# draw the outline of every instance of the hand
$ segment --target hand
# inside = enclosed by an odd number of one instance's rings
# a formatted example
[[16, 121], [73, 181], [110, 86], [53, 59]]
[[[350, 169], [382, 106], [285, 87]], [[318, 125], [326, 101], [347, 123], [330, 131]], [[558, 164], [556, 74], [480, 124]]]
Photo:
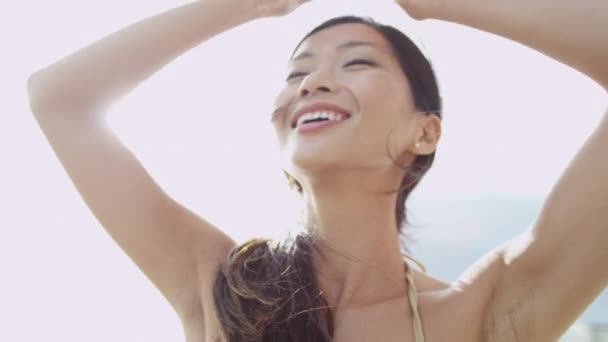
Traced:
[[394, 0], [398, 5], [407, 12], [409, 16], [415, 19], [420, 20], [429, 18], [429, 8], [432, 6], [436, 6], [435, 1], [429, 0]]
[[312, 1], [310, 0], [254, 0], [257, 12], [260, 17], [270, 17], [283, 16], [289, 14], [301, 5], [306, 2]]

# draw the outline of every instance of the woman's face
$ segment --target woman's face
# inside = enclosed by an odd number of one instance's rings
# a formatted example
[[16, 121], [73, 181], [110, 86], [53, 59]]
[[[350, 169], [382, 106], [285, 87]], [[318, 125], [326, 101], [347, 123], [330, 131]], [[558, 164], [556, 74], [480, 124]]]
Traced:
[[[310, 171], [387, 168], [395, 166], [387, 153], [389, 147], [392, 156], [397, 158], [412, 141], [411, 120], [415, 111], [408, 82], [392, 52], [389, 44], [382, 35], [367, 25], [355, 23], [337, 25], [318, 32], [306, 39], [300, 46], [290, 61], [285, 76], [291, 75], [274, 101], [274, 110], [281, 108], [273, 121], [280, 146], [285, 170], [300, 180]], [[321, 103], [334, 105], [348, 113], [347, 118], [314, 130], [309, 130], [313, 125], [301, 124], [294, 128], [295, 115], [306, 106]]]

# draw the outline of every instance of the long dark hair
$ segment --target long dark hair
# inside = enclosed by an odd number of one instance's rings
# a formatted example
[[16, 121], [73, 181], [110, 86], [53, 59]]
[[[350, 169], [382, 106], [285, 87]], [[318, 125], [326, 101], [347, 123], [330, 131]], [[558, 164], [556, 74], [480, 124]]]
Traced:
[[[332, 311], [317, 284], [311, 256], [315, 248], [315, 238], [308, 232], [301, 232], [282, 241], [267, 239], [251, 239], [231, 250], [224, 263], [220, 265], [213, 289], [213, 296], [222, 330], [222, 338], [228, 342], [311, 342], [332, 341], [334, 327]], [[415, 44], [404, 34], [394, 27], [378, 23], [369, 17], [343, 16], [328, 20], [315, 28], [302, 39], [294, 51], [310, 36], [320, 31], [340, 24], [353, 23], [365, 24], [375, 29], [387, 39], [410, 85], [416, 109], [429, 115], [436, 115], [441, 119], [441, 101], [437, 81], [431, 64]], [[398, 232], [402, 234], [403, 227], [408, 224], [405, 206], [406, 199], [432, 165], [435, 157], [434, 153], [426, 155], [418, 155], [411, 165], [404, 167], [398, 165], [391, 155], [393, 162], [406, 171], [400, 183], [395, 210]], [[302, 187], [294, 177], [286, 173], [290, 186], [302, 194]]]

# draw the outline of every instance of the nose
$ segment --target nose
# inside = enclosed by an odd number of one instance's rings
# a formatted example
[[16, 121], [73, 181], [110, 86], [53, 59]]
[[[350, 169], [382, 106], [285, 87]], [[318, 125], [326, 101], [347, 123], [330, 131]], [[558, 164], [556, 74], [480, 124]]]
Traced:
[[320, 72], [314, 72], [307, 75], [302, 81], [298, 90], [298, 94], [302, 97], [312, 95], [318, 91], [331, 92], [335, 91], [337, 87], [334, 80], [330, 77], [324, 73]]

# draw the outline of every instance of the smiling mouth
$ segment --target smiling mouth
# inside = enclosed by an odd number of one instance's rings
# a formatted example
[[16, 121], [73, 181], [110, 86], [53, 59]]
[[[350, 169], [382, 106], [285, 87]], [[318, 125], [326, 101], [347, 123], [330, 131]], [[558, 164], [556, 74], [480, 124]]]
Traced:
[[295, 129], [301, 126], [308, 125], [308, 124], [325, 122], [332, 123], [337, 123], [345, 120], [351, 117], [347, 114], [345, 114], [326, 111], [316, 112], [308, 113], [300, 117], [296, 122], [292, 123], [292, 128]]

